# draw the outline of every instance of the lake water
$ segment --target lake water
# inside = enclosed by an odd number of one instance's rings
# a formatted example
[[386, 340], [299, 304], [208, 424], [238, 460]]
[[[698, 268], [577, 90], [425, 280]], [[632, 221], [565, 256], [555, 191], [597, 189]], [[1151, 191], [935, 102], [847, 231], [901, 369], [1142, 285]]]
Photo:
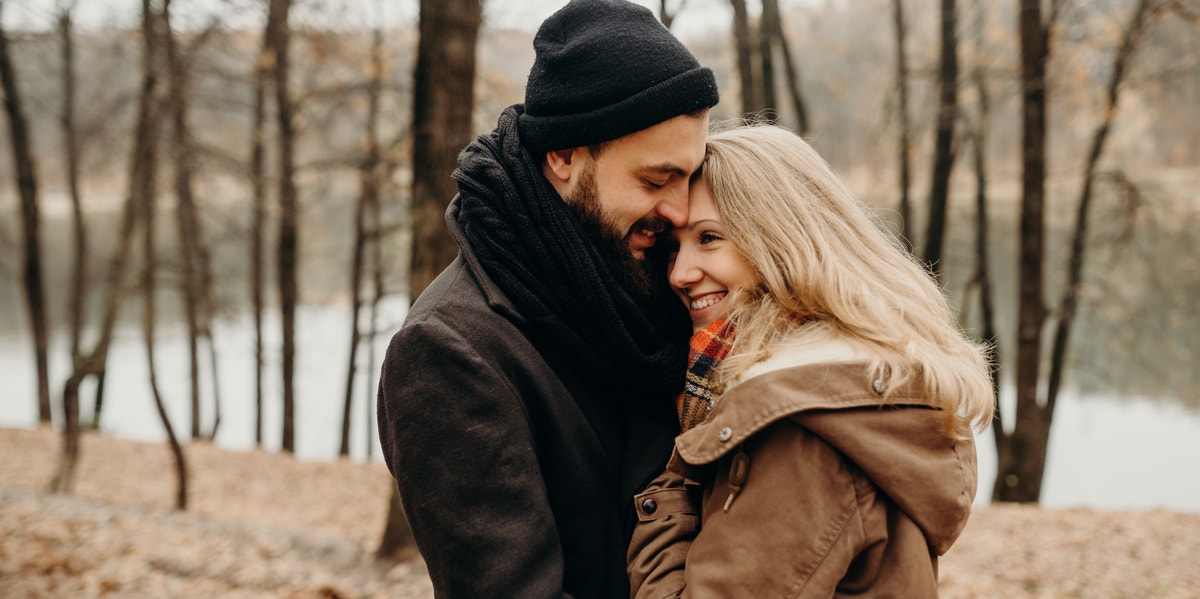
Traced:
[[[1051, 508], [1086, 507], [1102, 509], [1167, 509], [1200, 513], [1200, 414], [1172, 402], [1140, 397], [1080, 396], [1069, 391], [1060, 398], [1054, 421], [1041, 505]], [[332, 460], [337, 458], [346, 374], [349, 306], [306, 306], [297, 314], [296, 421], [296, 455], [303, 460]], [[121, 331], [111, 350], [101, 431], [117, 437], [143, 441], [166, 440], [149, 389], [144, 346], [136, 327]], [[245, 450], [254, 446], [254, 346], [252, 321], [248, 318], [219, 322], [216, 331], [221, 382], [222, 420], [215, 443], [226, 449]], [[0, 394], [0, 427], [27, 427], [36, 425], [36, 382], [30, 341], [24, 336], [0, 337], [0, 378], [8, 392]], [[181, 327], [164, 328], [159, 337], [157, 362], [162, 392], [178, 435], [189, 429], [186, 341]], [[351, 458], [364, 461], [370, 444], [373, 459], [379, 459], [378, 441], [366, 429], [380, 361], [391, 331], [398, 326], [404, 314], [404, 300], [392, 300], [384, 304], [379, 327], [386, 331], [375, 339], [375, 363], [370, 366], [371, 381], [360, 380], [356, 386], [352, 419]], [[277, 355], [268, 356], [264, 427], [265, 447], [272, 450], [279, 448], [281, 414]], [[978, 436], [980, 480], [979, 504], [990, 498], [995, 468], [995, 452], [990, 430]], [[55, 338], [51, 363], [52, 399], [57, 404], [66, 370], [65, 341]], [[93, 387], [85, 386], [81, 397], [84, 418], [90, 417]], [[211, 421], [211, 406], [206, 398], [201, 419], [205, 431]], [[367, 351], [359, 349], [360, 364], [366, 367]], [[277, 323], [268, 322], [267, 334], [275, 334]], [[278, 339], [269, 339], [271, 348], [278, 348]], [[1012, 397], [1002, 397], [1003, 404], [1011, 405]]]

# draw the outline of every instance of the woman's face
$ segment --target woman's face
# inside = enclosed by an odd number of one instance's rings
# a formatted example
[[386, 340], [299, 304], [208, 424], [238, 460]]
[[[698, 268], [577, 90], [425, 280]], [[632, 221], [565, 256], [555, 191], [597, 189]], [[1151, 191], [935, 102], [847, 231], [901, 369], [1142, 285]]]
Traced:
[[672, 234], [678, 246], [669, 263], [669, 284], [689, 309], [695, 332], [728, 313], [730, 307], [726, 300], [736, 290], [753, 288], [758, 282], [758, 278], [750, 264], [728, 238], [709, 188], [702, 179], [697, 179], [691, 186], [689, 194], [689, 213], [687, 226], [673, 229]]

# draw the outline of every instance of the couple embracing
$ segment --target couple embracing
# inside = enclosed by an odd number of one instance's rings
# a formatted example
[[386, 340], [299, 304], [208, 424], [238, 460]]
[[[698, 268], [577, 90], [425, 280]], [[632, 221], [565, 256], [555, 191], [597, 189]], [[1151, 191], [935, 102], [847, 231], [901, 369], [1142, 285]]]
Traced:
[[418, 299], [387, 352], [379, 388], [379, 437], [438, 597], [936, 597], [938, 560], [963, 530], [977, 486], [972, 429], [990, 420], [994, 400], [983, 351], [959, 332], [944, 296], [925, 270], [883, 231], [810, 146], [790, 132], [770, 126], [720, 127], [710, 135], [709, 109], [719, 101], [715, 78], [643, 7], [621, 0], [573, 0], [540, 27], [524, 103], [505, 109], [495, 130], [465, 148], [454, 176], [460, 187], [445, 216], [461, 252]]

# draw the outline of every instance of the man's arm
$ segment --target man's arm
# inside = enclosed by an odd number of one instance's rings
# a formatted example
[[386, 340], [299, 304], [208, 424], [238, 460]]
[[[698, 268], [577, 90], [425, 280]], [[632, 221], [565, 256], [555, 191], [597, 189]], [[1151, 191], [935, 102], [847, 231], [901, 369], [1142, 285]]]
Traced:
[[554, 518], [550, 511], [529, 425], [519, 397], [509, 382], [461, 336], [443, 325], [425, 322], [406, 325], [392, 340], [383, 365], [379, 394], [380, 434], [386, 461], [396, 479], [412, 531], [428, 567], [438, 598], [505, 596], [524, 597], [562, 597], [563, 559]]

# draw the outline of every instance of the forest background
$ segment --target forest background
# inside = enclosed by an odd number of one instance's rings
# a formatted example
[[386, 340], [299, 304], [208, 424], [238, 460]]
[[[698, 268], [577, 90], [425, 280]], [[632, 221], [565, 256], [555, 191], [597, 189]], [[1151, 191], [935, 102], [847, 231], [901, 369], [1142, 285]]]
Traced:
[[[188, 440], [293, 453], [317, 427], [324, 446], [309, 456], [367, 458], [375, 450], [371, 414], [380, 347], [403, 318], [404, 306], [454, 252], [438, 237], [454, 156], [473, 135], [489, 131], [503, 106], [520, 101], [532, 54], [532, 29], [554, 6], [467, 2], [226, 2], [60, 3], [3, 0], [8, 135], [0, 152], [0, 335], [21, 346], [8, 368], [39, 371], [38, 397], [5, 397], [5, 425], [52, 421], [64, 433], [50, 485], [68, 492], [80, 446], [71, 424], [113, 432], [132, 411], [171, 440], [177, 472], [184, 473]], [[1020, 1], [874, 0], [807, 2], [648, 2], [717, 76], [722, 94], [715, 121], [754, 112], [806, 136], [879, 216], [937, 270], [968, 331], [995, 342], [1003, 410], [992, 432], [999, 456], [992, 496], [1007, 501], [1038, 501], [1058, 390], [1172, 403], [1191, 416], [1199, 409], [1200, 257], [1194, 250], [1200, 205], [1200, 6], [1193, 0]], [[134, 370], [152, 400], [103, 416], [104, 380]], [[34, 259], [42, 291], [41, 333], [30, 310], [30, 230], [40, 237]], [[1041, 154], [1031, 150], [1029, 106], [1042, 100]], [[295, 388], [305, 376], [338, 381], [332, 393]], [[18, 99], [26, 132], [14, 135], [11, 97]], [[180, 474], [175, 504], [186, 505], [186, 474]], [[1041, 243], [1031, 252], [1028, 241], [1041, 229]], [[156, 361], [180, 366], [155, 374]]]

